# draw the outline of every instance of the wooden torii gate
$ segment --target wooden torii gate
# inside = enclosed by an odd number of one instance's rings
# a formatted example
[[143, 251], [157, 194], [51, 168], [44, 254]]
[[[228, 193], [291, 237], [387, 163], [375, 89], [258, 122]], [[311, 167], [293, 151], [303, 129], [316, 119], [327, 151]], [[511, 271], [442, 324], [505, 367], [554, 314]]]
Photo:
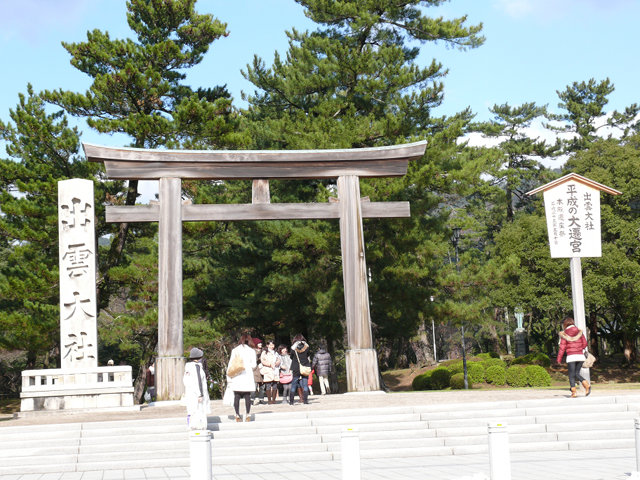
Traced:
[[[106, 206], [106, 222], [159, 222], [159, 258], [158, 353], [155, 370], [157, 399], [162, 400], [180, 399], [183, 391], [182, 378], [184, 370], [183, 344], [182, 241], [182, 222], [295, 219], [339, 219], [340, 230], [348, 346], [346, 364], [348, 390], [361, 392], [380, 390], [378, 366], [372, 337], [362, 219], [373, 217], [410, 217], [409, 202], [372, 202], [360, 197], [359, 177], [405, 176], [409, 161], [419, 158], [425, 153], [426, 141], [395, 146], [356, 149], [263, 151], [159, 150], [108, 147], [82, 143], [88, 161], [104, 162], [108, 178], [122, 180], [159, 180], [159, 205]], [[252, 204], [225, 204], [183, 205], [181, 195], [181, 179], [206, 179], [213, 180], [252, 179]], [[305, 179], [309, 178], [337, 178], [338, 200], [326, 203], [290, 204], [270, 204], [268, 179]]]

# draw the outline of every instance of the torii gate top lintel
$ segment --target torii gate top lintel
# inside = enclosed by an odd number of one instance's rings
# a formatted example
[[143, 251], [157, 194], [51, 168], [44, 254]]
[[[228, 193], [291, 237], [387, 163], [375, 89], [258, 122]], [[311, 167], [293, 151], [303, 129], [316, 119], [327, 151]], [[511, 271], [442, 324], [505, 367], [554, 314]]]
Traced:
[[361, 177], [400, 176], [407, 174], [408, 161], [420, 158], [426, 149], [426, 140], [407, 144], [380, 147], [349, 149], [284, 150], [157, 150], [102, 146], [83, 143], [84, 152], [89, 161], [105, 163], [108, 179], [157, 180], [163, 177], [214, 179], [334, 178], [345, 175], [353, 175]]

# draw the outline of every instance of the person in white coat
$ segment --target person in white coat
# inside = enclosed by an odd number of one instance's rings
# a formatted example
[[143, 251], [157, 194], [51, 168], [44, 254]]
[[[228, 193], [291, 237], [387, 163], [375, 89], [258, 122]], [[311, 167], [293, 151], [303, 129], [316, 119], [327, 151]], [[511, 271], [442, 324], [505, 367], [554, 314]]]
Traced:
[[192, 348], [190, 352], [189, 361], [185, 366], [185, 371], [183, 379], [185, 390], [184, 399], [187, 409], [187, 421], [189, 428], [196, 430], [207, 430], [207, 415], [210, 411], [210, 403], [205, 372], [201, 362], [203, 357], [203, 351], [197, 348]]
[[240, 398], [244, 399], [245, 405], [245, 414], [244, 421], [247, 422], [251, 421], [250, 413], [251, 403], [251, 394], [255, 392], [256, 386], [253, 370], [257, 365], [255, 347], [252, 337], [247, 334], [241, 336], [237, 346], [232, 350], [229, 363], [231, 365], [237, 355], [241, 357], [244, 368], [242, 372], [232, 378], [227, 376], [227, 381], [229, 386], [234, 393], [234, 402], [235, 418], [237, 422], [241, 422], [240, 411]]

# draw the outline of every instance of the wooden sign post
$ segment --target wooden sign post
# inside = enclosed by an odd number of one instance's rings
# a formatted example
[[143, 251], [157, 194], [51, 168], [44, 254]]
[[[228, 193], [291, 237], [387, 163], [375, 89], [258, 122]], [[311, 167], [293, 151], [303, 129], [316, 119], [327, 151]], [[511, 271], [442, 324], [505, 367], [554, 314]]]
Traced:
[[[380, 389], [378, 366], [371, 328], [362, 219], [370, 217], [410, 217], [409, 202], [372, 202], [360, 197], [359, 178], [397, 176], [406, 174], [408, 161], [419, 158], [425, 153], [426, 141], [403, 145], [361, 149], [278, 151], [186, 151], [104, 147], [84, 143], [83, 147], [88, 161], [104, 162], [108, 178], [123, 180], [160, 180], [159, 205], [124, 206], [106, 206], [106, 222], [159, 222], [159, 336], [156, 376], [157, 398], [161, 400], [179, 399], [182, 394], [182, 374], [184, 369], [182, 327], [182, 243], [181, 226], [183, 221], [217, 221], [303, 219], [339, 219], [340, 226], [348, 347], [346, 358], [348, 391], [371, 391]], [[183, 178], [194, 179], [252, 179], [252, 204], [196, 205], [183, 205], [181, 199], [181, 182]], [[270, 204], [268, 179], [302, 179], [307, 178], [337, 178], [338, 202], [301, 204]]]
[[[581, 266], [581, 257], [601, 257], [600, 190], [616, 196], [621, 192], [574, 173], [571, 173], [531, 191], [527, 195], [543, 192], [550, 248], [552, 258], [570, 258], [573, 310], [575, 324], [588, 337], [588, 330], [586, 326]], [[580, 375], [590, 380], [589, 369], [583, 368]]]

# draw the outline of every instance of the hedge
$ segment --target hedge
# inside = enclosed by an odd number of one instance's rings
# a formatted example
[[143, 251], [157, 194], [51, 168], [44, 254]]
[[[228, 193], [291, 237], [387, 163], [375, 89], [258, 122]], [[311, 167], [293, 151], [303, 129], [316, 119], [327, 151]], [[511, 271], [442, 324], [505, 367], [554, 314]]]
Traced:
[[414, 391], [429, 390], [431, 387], [430, 380], [433, 370], [429, 370], [415, 377], [412, 382], [412, 388]]
[[528, 385], [532, 387], [542, 387], [551, 385], [551, 378], [548, 372], [542, 367], [538, 365], [532, 365], [525, 367], [525, 371]]
[[447, 368], [439, 367], [432, 371], [430, 381], [432, 390], [440, 390], [449, 387], [451, 375], [450, 371]]
[[455, 373], [457, 374], [452, 375], [450, 379], [450, 387], [453, 389], [464, 389], [464, 373]]
[[512, 362], [512, 365], [521, 365], [525, 364], [538, 365], [547, 368], [550, 366], [551, 362], [549, 356], [541, 352], [533, 352], [523, 356], [515, 358]]
[[494, 366], [499, 366], [506, 370], [507, 366], [505, 362], [502, 359], [498, 358], [488, 358], [490, 359], [483, 360], [482, 363], [486, 371], [489, 367]]
[[517, 365], [513, 365], [506, 370], [506, 381], [508, 385], [515, 387], [526, 387], [528, 383], [527, 375], [523, 366]]
[[484, 366], [480, 363], [476, 362], [468, 362], [467, 364], [468, 382], [474, 384], [483, 383], [485, 380], [485, 370]]
[[506, 381], [506, 369], [499, 365], [494, 365], [487, 368], [485, 372], [485, 376], [486, 382], [495, 385], [500, 386], [505, 385]]

